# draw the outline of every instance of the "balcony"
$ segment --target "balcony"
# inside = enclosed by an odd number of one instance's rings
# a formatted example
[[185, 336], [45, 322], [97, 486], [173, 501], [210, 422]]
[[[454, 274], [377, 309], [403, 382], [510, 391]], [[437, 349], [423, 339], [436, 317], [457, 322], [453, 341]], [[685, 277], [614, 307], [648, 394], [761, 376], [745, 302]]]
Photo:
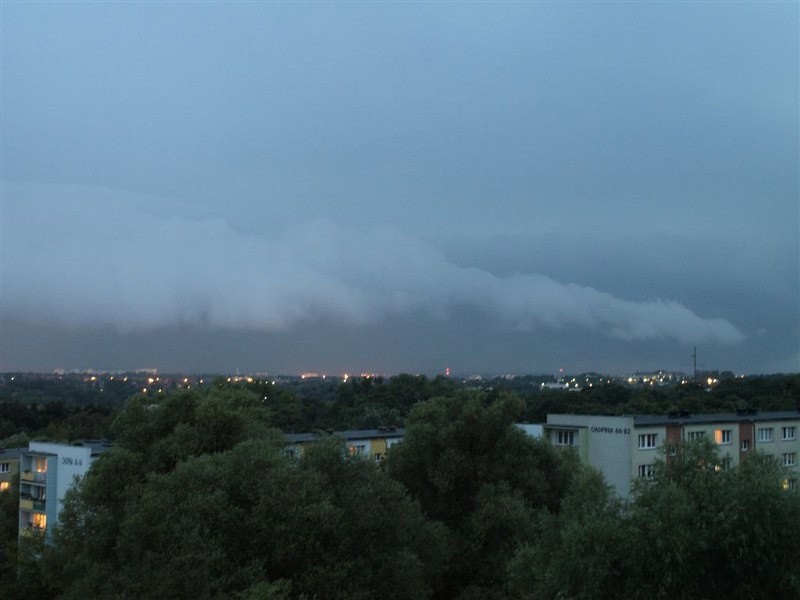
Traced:
[[26, 470], [21, 473], [20, 477], [22, 481], [38, 483], [46, 483], [47, 472], [37, 472]]
[[19, 532], [21, 537], [30, 538], [40, 538], [44, 536], [45, 532], [45, 528], [41, 527], [27, 526], [28, 527], [21, 528]]

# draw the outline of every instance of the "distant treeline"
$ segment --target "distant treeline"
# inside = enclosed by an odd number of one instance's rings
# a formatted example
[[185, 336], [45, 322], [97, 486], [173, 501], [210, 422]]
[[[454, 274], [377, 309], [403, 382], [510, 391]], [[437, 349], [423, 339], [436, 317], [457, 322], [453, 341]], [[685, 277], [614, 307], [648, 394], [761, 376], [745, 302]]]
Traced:
[[[253, 392], [269, 410], [269, 425], [286, 432], [375, 428], [381, 426], [403, 426], [414, 404], [434, 397], [450, 395], [459, 390], [472, 389], [484, 393], [490, 400], [510, 394], [521, 398], [524, 408], [519, 418], [527, 422], [545, 422], [547, 413], [604, 414], [662, 414], [677, 410], [695, 413], [731, 412], [746, 408], [761, 410], [800, 410], [800, 375], [778, 375], [723, 379], [710, 390], [695, 382], [661, 387], [631, 387], [612, 383], [598, 384], [571, 392], [542, 388], [532, 378], [496, 379], [474, 382], [464, 382], [440, 376], [434, 378], [402, 374], [392, 377], [352, 378], [346, 382], [318, 379], [273, 384], [271, 379], [231, 382], [221, 376], [208, 382], [213, 389], [243, 389]], [[23, 445], [33, 438], [67, 442], [83, 438], [114, 438], [111, 426], [114, 414], [140, 386], [119, 379], [96, 382], [67, 377], [61, 379], [18, 376], [13, 381], [7, 376], [0, 384], [0, 444], [6, 447]], [[161, 395], [155, 388], [139, 396], [156, 399]]]

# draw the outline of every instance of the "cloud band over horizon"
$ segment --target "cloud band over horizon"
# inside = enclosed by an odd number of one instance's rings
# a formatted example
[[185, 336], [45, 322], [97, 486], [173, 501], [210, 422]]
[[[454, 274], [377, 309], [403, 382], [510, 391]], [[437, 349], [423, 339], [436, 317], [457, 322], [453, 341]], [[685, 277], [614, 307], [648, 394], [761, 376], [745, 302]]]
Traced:
[[143, 201], [136, 206], [101, 189], [71, 186], [4, 184], [2, 231], [2, 302], [4, 317], [77, 328], [110, 326], [125, 332], [183, 325], [239, 330], [282, 331], [302, 322], [333, 320], [359, 327], [419, 311], [443, 319], [459, 306], [476, 310], [498, 327], [519, 330], [575, 328], [625, 340], [671, 339], [686, 343], [711, 342], [737, 343], [745, 336], [726, 319], [701, 317], [677, 300], [630, 301], [590, 287], [560, 282], [538, 273], [520, 273], [500, 277], [488, 271], [454, 264], [432, 243], [383, 227], [350, 230], [323, 218], [277, 231], [259, 234], [237, 231], [224, 219], [182, 215]]

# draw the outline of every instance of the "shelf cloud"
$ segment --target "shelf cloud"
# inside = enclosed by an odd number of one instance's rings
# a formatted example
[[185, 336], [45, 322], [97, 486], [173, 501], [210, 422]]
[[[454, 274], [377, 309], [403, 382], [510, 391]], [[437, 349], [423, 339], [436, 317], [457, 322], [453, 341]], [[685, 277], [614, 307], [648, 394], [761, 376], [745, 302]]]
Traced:
[[476, 311], [498, 327], [521, 330], [573, 328], [626, 340], [672, 339], [688, 343], [704, 341], [735, 343], [745, 338], [736, 327], [724, 319], [700, 316], [676, 299], [629, 300], [577, 283], [564, 283], [535, 272], [498, 276], [487, 270], [454, 264], [432, 243], [387, 227], [348, 228], [324, 219], [300, 223], [284, 230], [259, 233], [237, 231], [226, 219], [190, 215], [146, 199], [135, 202], [107, 190], [74, 186], [3, 184], [2, 231], [2, 306], [6, 317], [75, 328], [112, 327], [124, 332], [183, 325], [236, 330], [284, 331], [299, 323], [332, 320], [360, 327], [420, 311], [445, 320], [455, 308], [465, 307]]

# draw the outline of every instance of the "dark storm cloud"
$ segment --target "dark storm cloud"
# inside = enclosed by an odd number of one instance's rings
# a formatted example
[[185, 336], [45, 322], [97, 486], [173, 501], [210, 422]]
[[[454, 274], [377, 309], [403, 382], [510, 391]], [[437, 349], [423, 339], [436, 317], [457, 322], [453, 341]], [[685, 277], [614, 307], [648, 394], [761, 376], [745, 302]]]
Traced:
[[800, 80], [797, 3], [76, 3], [4, 3], [0, 29], [2, 291], [0, 369], [90, 365], [201, 368], [278, 364], [286, 371], [376, 361], [386, 370], [429, 370], [449, 357], [471, 370], [538, 369], [560, 363], [621, 371], [649, 366], [683, 367], [697, 343], [708, 365], [745, 371], [800, 370]]
[[15, 317], [77, 327], [114, 327], [124, 330], [152, 329], [183, 324], [243, 330], [279, 331], [305, 321], [339, 320], [358, 327], [417, 311], [444, 318], [458, 305], [478, 310], [501, 327], [523, 330], [572, 327], [627, 340], [670, 339], [685, 341], [739, 342], [744, 338], [737, 328], [721, 318], [702, 318], [674, 299], [656, 299], [634, 302], [589, 287], [563, 283], [534, 272], [498, 277], [483, 269], [454, 265], [433, 244], [381, 227], [363, 231], [343, 228], [325, 220], [303, 223], [269, 237], [238, 232], [221, 219], [198, 219], [156, 211], [127, 197], [124, 203], [101, 191], [67, 187], [6, 185], [4, 191], [3, 252], [14, 257], [3, 269], [2, 301], [5, 311]]

